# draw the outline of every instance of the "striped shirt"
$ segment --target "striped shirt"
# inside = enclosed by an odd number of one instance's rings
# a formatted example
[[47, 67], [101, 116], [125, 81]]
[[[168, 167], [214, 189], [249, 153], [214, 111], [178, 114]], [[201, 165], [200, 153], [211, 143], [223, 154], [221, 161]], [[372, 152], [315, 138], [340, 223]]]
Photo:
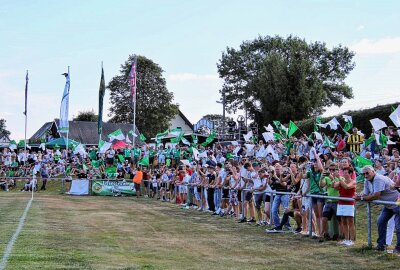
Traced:
[[347, 142], [349, 146], [349, 151], [353, 152], [358, 153], [361, 151], [361, 144], [353, 144], [351, 143], [355, 143], [359, 142], [362, 143], [364, 140], [363, 136], [357, 134], [353, 134], [349, 136]]

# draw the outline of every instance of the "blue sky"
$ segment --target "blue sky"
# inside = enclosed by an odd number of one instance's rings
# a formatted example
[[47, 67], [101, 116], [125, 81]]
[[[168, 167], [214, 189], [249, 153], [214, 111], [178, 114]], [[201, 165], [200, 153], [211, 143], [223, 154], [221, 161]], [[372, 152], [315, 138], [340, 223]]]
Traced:
[[[119, 72], [120, 65], [133, 53], [144, 55], [159, 64], [164, 69], [168, 90], [172, 91], [183, 113], [194, 123], [207, 113], [222, 113], [222, 106], [214, 102], [220, 98], [218, 91], [222, 84], [217, 73], [216, 64], [227, 46], [236, 48], [245, 40], [250, 40], [260, 35], [276, 35], [287, 36], [291, 34], [304, 38], [308, 41], [324, 41], [330, 48], [339, 44], [347, 45], [356, 52], [356, 67], [347, 79], [347, 83], [353, 87], [355, 98], [347, 101], [341, 108], [330, 107], [324, 115], [331, 115], [351, 109], [366, 108], [381, 104], [400, 101], [399, 71], [400, 63], [400, 1], [325, 1], [319, 0], [297, 1], [123, 1], [23, 1], [0, 0], [0, 118], [5, 118], [13, 139], [22, 139], [24, 132], [24, 95], [25, 73], [28, 68], [30, 74], [29, 89], [28, 138], [44, 123], [59, 116], [59, 108], [65, 80], [60, 74], [71, 68], [70, 118], [82, 110], [94, 109], [97, 113], [98, 92], [100, 77], [100, 62], [104, 62], [106, 83]], [[107, 97], [105, 103], [106, 109], [110, 106]]]

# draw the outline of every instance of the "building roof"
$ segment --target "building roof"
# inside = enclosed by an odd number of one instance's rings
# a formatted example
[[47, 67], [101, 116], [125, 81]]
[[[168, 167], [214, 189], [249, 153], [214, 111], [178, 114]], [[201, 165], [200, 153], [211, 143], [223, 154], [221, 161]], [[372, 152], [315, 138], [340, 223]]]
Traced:
[[193, 125], [188, 119], [181, 111], [182, 110], [178, 110], [179, 114], [180, 117], [184, 120], [185, 124], [189, 126], [192, 130], [193, 132]]
[[[99, 136], [97, 132], [97, 122], [79, 121], [69, 121], [69, 130], [68, 137], [83, 144], [88, 145], [97, 145], [99, 140]], [[116, 130], [121, 129], [121, 130], [125, 136], [131, 131], [133, 126], [132, 124], [116, 123], [112, 123], [104, 122], [103, 125], [102, 140], [109, 141], [108, 135]], [[36, 140], [41, 138], [45, 135], [48, 130], [55, 128], [55, 130], [58, 130], [59, 123], [59, 119], [55, 119], [53, 122], [49, 122], [43, 125], [29, 140]], [[141, 145], [142, 143], [139, 139], [139, 131], [137, 127], [135, 132], [138, 136], [136, 138], [135, 145]], [[59, 133], [54, 137], [61, 137]], [[132, 136], [130, 139], [132, 140]]]

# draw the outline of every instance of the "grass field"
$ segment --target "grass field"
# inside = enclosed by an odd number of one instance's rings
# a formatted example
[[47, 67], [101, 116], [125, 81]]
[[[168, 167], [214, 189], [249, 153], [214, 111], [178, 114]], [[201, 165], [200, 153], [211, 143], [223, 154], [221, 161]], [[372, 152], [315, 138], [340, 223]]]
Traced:
[[[293, 234], [266, 234], [263, 229], [247, 224], [237, 224], [229, 218], [218, 218], [193, 210], [181, 209], [176, 205], [144, 198], [100, 197], [77, 197], [44, 192], [36, 194], [22, 231], [13, 249], [6, 269], [300, 269], [400, 269], [400, 258], [384, 253], [379, 253], [365, 248], [366, 240], [365, 231], [360, 224], [358, 230], [358, 244], [351, 248], [342, 247], [332, 242], [320, 243], [316, 240]], [[0, 253], [3, 257], [4, 249], [15, 231], [20, 217], [30, 197], [29, 193], [8, 192], [0, 192]], [[363, 219], [364, 207], [359, 212], [359, 221]]]

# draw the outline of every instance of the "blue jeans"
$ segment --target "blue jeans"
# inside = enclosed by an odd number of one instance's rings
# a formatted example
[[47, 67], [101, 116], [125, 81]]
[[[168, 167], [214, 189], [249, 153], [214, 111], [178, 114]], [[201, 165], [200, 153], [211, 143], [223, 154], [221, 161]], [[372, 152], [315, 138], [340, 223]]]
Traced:
[[378, 228], [378, 238], [377, 243], [378, 247], [382, 248], [386, 245], [386, 241], [387, 225], [390, 218], [394, 215], [396, 215], [395, 218], [395, 231], [397, 235], [397, 243], [396, 248], [400, 249], [400, 206], [397, 206], [392, 209], [390, 209], [386, 207], [383, 208], [381, 212], [377, 222]]
[[280, 221], [278, 212], [280, 204], [282, 204], [284, 211], [289, 207], [289, 195], [276, 195], [274, 198], [272, 208], [272, 214], [275, 227], [280, 225]]
[[217, 210], [220, 208], [221, 198], [221, 189], [219, 188], [215, 188], [214, 197], [214, 202], [216, 211]]

